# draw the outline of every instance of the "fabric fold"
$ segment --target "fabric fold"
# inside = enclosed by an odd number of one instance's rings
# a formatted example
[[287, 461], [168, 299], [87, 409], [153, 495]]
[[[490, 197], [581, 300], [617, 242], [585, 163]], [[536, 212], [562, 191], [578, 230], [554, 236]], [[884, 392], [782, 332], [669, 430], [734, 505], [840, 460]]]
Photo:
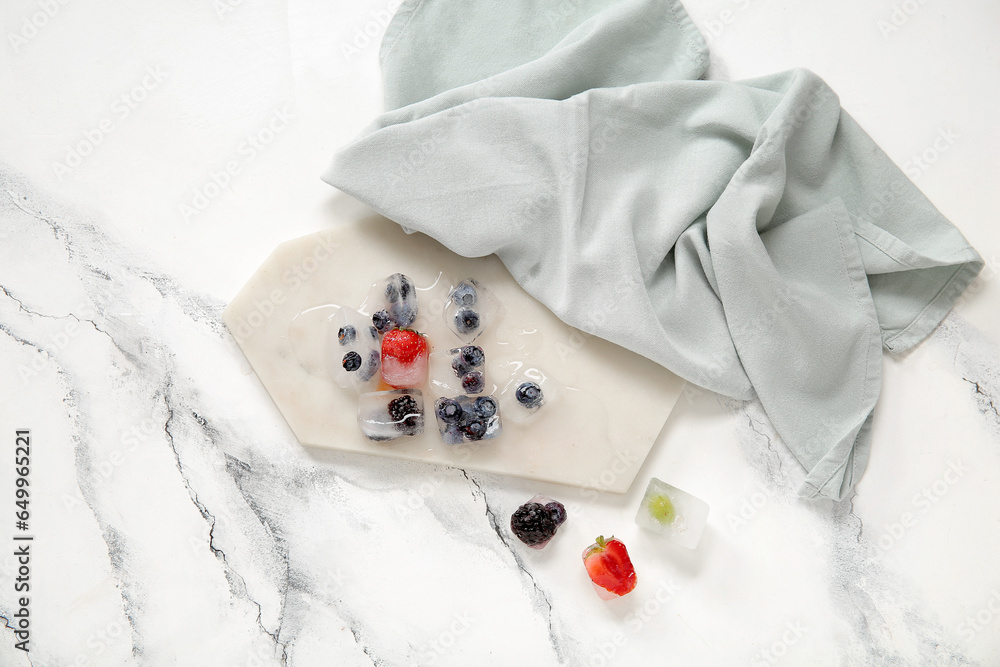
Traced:
[[844, 111], [832, 90], [810, 71], [795, 70], [741, 82], [704, 81], [707, 47], [679, 3], [659, 0], [495, 1], [406, 0], [387, 31], [382, 56], [388, 110], [336, 157], [322, 178], [410, 230], [428, 234], [459, 254], [472, 257], [496, 253], [521, 285], [567, 323], [635, 351], [700, 386], [741, 399], [758, 396], [777, 431], [806, 472], [801, 494], [841, 499], [849, 495], [869, 459], [872, 415], [880, 387], [881, 348], [900, 352], [927, 336], [982, 267], [981, 257]]

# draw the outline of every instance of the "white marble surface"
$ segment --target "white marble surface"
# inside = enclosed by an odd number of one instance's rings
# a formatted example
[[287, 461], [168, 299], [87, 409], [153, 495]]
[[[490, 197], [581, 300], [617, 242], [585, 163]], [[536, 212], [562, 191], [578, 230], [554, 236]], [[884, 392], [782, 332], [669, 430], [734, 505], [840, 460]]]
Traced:
[[[805, 65], [829, 80], [847, 108], [969, 238], [989, 262], [981, 280], [927, 342], [903, 358], [886, 358], [871, 460], [852, 503], [811, 505], [794, 496], [802, 475], [756, 404], [738, 404], [698, 390], [686, 391], [629, 494], [620, 497], [440, 467], [304, 449], [297, 443], [221, 323], [221, 309], [278, 243], [370, 214], [317, 179], [335, 149], [349, 140], [381, 108], [376, 44], [392, 0], [151, 3], [11, 0], [3, 5], [0, 56], [0, 286], [0, 498], [8, 505], [0, 537], [0, 614], [14, 614], [13, 431], [32, 429], [31, 652], [15, 650], [13, 631], [0, 625], [0, 665], [650, 665], [1000, 665], [1000, 280], [998, 83], [1000, 6], [990, 0], [936, 1], [691, 0], [688, 11], [712, 40], [714, 77], [735, 79]], [[658, 476], [710, 502], [709, 529], [695, 553], [660, 544], [631, 522], [649, 476]], [[640, 575], [636, 592], [610, 604], [597, 599], [577, 558], [597, 534], [613, 532], [629, 546]], [[522, 549], [505, 528], [511, 511], [537, 491], [565, 501], [572, 515], [545, 552]]]

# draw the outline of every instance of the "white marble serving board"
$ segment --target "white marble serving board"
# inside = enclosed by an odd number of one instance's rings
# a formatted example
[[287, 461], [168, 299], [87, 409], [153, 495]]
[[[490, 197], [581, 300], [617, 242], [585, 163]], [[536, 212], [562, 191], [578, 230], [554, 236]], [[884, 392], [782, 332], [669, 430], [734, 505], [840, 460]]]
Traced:
[[[298, 440], [305, 445], [422, 461], [620, 493], [626, 493], [684, 386], [682, 379], [643, 357], [566, 325], [516, 283], [496, 256], [464, 259], [423, 234], [407, 234], [396, 224], [379, 216], [280, 244], [228, 306], [222, 317]], [[487, 353], [487, 381], [502, 386], [506, 377], [501, 367], [527, 366], [540, 369], [560, 386], [559, 396], [531, 419], [519, 423], [506, 418], [500, 438], [448, 446], [439, 437], [430, 406], [440, 393], [423, 386], [427, 422], [424, 434], [379, 444], [365, 438], [357, 425], [357, 393], [335, 385], [326, 368], [327, 319], [339, 306], [360, 308], [374, 283], [397, 271], [412, 277], [417, 287], [421, 305], [415, 327], [428, 335], [433, 354], [463, 344], [446, 326], [442, 313], [449, 286], [472, 276], [488, 287], [503, 304], [504, 317], [476, 340]]]

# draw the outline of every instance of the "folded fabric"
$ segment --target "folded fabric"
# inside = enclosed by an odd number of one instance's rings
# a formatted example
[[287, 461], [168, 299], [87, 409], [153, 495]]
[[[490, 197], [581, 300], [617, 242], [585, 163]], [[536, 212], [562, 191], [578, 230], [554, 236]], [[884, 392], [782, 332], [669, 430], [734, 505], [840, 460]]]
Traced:
[[635, 351], [700, 386], [743, 400], [757, 395], [779, 435], [807, 472], [801, 494], [839, 499], [847, 497], [868, 461], [873, 410], [880, 392], [881, 348], [901, 353], [928, 335], [984, 264], [978, 254], [849, 116], [825, 82], [803, 69], [740, 82], [704, 81], [707, 46], [679, 3], [667, 0], [405, 0], [388, 28], [381, 50], [387, 111], [337, 155], [322, 178], [410, 230], [426, 233], [462, 256], [497, 254], [523, 288], [571, 325]]

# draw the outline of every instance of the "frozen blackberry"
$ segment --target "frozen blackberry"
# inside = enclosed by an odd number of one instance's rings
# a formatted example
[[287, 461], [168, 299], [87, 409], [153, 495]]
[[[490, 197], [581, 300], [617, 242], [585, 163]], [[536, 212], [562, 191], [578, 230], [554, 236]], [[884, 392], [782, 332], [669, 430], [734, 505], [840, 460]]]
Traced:
[[518, 386], [515, 392], [515, 398], [520, 404], [527, 408], [535, 408], [542, 404], [543, 396], [541, 387], [537, 384], [533, 382], [525, 382]]
[[498, 407], [496, 401], [491, 397], [487, 396], [477, 398], [473, 404], [473, 412], [479, 417], [487, 419], [494, 416], [497, 412]]
[[517, 509], [511, 517], [511, 529], [515, 536], [529, 546], [536, 546], [544, 544], [554, 536], [559, 524], [547, 507], [535, 502], [528, 502]]
[[482, 373], [477, 371], [471, 371], [463, 376], [461, 380], [463, 391], [470, 394], [474, 394], [482, 392], [485, 385], [484, 377]]
[[338, 330], [338, 339], [341, 346], [346, 346], [352, 343], [356, 340], [356, 335], [357, 333], [355, 327], [350, 325], [345, 325]]
[[402, 395], [392, 400], [388, 406], [388, 413], [398, 430], [410, 430], [420, 425], [422, 421], [422, 415], [419, 407], [415, 399], [409, 395]]
[[459, 334], [469, 334], [474, 332], [480, 327], [480, 317], [477, 311], [470, 308], [461, 308], [455, 315], [454, 321], [456, 330]]
[[475, 287], [467, 281], [464, 281], [452, 290], [451, 295], [452, 301], [458, 306], [474, 306], [477, 300], [477, 293]]
[[457, 424], [462, 421], [464, 414], [463, 408], [457, 401], [447, 398], [440, 398], [435, 404], [436, 415], [444, 422], [450, 424]]
[[357, 371], [361, 367], [362, 361], [361, 355], [354, 351], [350, 351], [343, 357], [342, 364], [344, 369], [349, 372]]
[[552, 501], [545, 504], [544, 507], [550, 514], [558, 526], [565, 522], [567, 515], [566, 510], [563, 504], [557, 501]]
[[393, 327], [393, 323], [387, 311], [383, 309], [373, 314], [372, 319], [373, 324], [379, 334], [383, 334]]

